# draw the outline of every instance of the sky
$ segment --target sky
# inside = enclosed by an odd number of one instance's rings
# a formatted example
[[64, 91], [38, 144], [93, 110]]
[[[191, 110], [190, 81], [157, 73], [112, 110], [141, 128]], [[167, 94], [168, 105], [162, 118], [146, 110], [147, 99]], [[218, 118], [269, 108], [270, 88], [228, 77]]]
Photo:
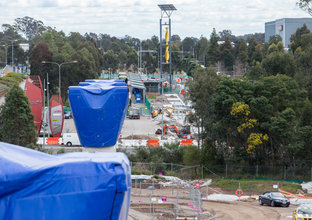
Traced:
[[189, 37], [199, 37], [204, 36], [208, 38], [215, 27], [217, 32], [227, 29], [231, 30], [235, 36], [259, 32], [264, 33], [264, 23], [270, 21], [282, 18], [295, 18], [310, 17], [310, 15], [300, 9], [296, 4], [297, 0], [61, 0], [0, 0], [0, 25], [5, 24], [13, 24], [15, 19], [28, 16], [41, 21], [46, 25], [68, 34], [72, 32], [104, 34], [119, 37], [129, 36], [144, 39], [150, 38], [154, 35], [159, 36], [159, 21], [161, 14], [158, 4], [173, 4], [178, 9], [171, 15], [172, 29], [172, 35], [177, 34], [182, 38]]

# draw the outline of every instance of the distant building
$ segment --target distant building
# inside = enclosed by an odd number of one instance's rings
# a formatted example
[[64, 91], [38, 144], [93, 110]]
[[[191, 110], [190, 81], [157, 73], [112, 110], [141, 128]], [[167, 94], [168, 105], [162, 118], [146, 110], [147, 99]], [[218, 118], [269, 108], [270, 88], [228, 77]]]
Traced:
[[298, 28], [302, 27], [305, 22], [307, 26], [312, 32], [312, 18], [283, 18], [274, 21], [268, 22], [265, 23], [265, 42], [269, 42], [270, 36], [276, 35], [280, 35], [283, 41], [284, 46], [287, 47], [290, 45], [290, 41], [291, 35], [295, 33]]
[[22, 43], [18, 45], [25, 51], [23, 52], [25, 52], [29, 50], [29, 44], [27, 43]]

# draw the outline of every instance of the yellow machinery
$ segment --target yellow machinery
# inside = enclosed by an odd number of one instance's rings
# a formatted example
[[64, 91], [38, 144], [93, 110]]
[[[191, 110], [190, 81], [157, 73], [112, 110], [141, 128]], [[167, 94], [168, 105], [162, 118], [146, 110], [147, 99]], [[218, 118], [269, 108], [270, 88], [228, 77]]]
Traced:
[[166, 27], [165, 40], [166, 45], [165, 48], [165, 60], [167, 64], [169, 61], [169, 34], [168, 27]]
[[166, 116], [170, 118], [171, 118], [173, 114], [176, 110], [177, 109], [168, 106], [163, 108], [163, 112], [166, 112], [167, 115]]

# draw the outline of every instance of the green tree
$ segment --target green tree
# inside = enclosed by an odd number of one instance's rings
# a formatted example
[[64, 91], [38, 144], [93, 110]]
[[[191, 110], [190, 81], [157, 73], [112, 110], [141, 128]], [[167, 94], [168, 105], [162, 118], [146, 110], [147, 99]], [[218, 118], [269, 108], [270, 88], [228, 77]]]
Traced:
[[184, 153], [183, 156], [183, 163], [186, 165], [191, 166], [195, 166], [200, 164], [200, 153], [199, 149], [195, 146], [190, 146], [186, 148]]
[[22, 146], [28, 147], [36, 144], [36, 132], [35, 128], [36, 128], [34, 121], [34, 116], [32, 115], [29, 101], [24, 92], [16, 83], [9, 91], [5, 99], [5, 103], [2, 108], [1, 114], [2, 122], [0, 126], [0, 130], [2, 141]]
[[[262, 68], [265, 70], [267, 75], [285, 74], [286, 75], [291, 76], [295, 76], [294, 75], [296, 71], [296, 63], [293, 55], [290, 53], [282, 51], [283, 52], [278, 51], [274, 51], [274, 49], [272, 49], [273, 52], [266, 56], [263, 60], [261, 64]], [[271, 47], [276, 44], [273, 44], [272, 44], [270, 47], [273, 48]], [[277, 46], [276, 46], [276, 50], [278, 50]]]
[[278, 42], [282, 41], [282, 40], [281, 36], [277, 34], [278, 35], [274, 35], [270, 36], [269, 43], [269, 45], [273, 44], [277, 44]]
[[312, 0], [299, 0], [297, 3], [298, 6], [305, 11], [307, 11], [311, 16], [312, 14]]
[[201, 61], [203, 65], [206, 64], [207, 60], [206, 59], [206, 55], [208, 50], [209, 42], [206, 37], [201, 36], [200, 40], [196, 43], [195, 48], [197, 56], [197, 60]]
[[[267, 163], [277, 163], [276, 159], [285, 163], [290, 160], [292, 149], [288, 146], [294, 146], [298, 143], [296, 139], [297, 135], [298, 127], [306, 97], [306, 92], [300, 89], [295, 80], [290, 77], [283, 75], [276, 75], [278, 76], [263, 77], [256, 81], [250, 81], [242, 79], [237, 79], [233, 80], [223, 76], [217, 87], [217, 90], [211, 104], [211, 111], [205, 115], [209, 114], [210, 118], [205, 125], [205, 130], [210, 136], [211, 142], [217, 143], [218, 152], [223, 152], [225, 159], [234, 162], [248, 161], [252, 164], [256, 162]], [[253, 144], [258, 143], [259, 140], [263, 142], [260, 148], [256, 148], [253, 154], [247, 155], [246, 139], [249, 134], [243, 133], [237, 130], [238, 125], [242, 125], [239, 119], [230, 115], [233, 105], [233, 103], [242, 102], [250, 105], [250, 117], [257, 120], [257, 125], [250, 129], [250, 133], [261, 134], [268, 134], [269, 140], [264, 142], [258, 134], [248, 141]]]
[[304, 23], [302, 27], [297, 29], [295, 33], [291, 36], [290, 40], [291, 42], [290, 47], [293, 53], [295, 53], [297, 48], [301, 47], [303, 45], [302, 38], [303, 35], [311, 33], [310, 32], [310, 30], [308, 29], [306, 24]]
[[31, 68], [31, 73], [33, 73], [35, 75], [39, 75], [41, 79], [44, 79], [45, 78], [46, 74], [50, 68], [50, 67], [41, 63], [43, 61], [50, 61], [52, 58], [52, 54], [49, 49], [47, 44], [45, 43], [39, 43], [34, 47], [32, 51]]
[[210, 36], [209, 45], [206, 57], [207, 61], [207, 66], [211, 65], [215, 65], [220, 59], [220, 47], [218, 43], [219, 39], [220, 39], [216, 32], [215, 28], [213, 28], [213, 31]]
[[248, 58], [247, 51], [248, 53], [247, 49], [247, 46], [246, 41], [242, 39], [238, 39], [236, 43], [235, 44], [235, 57], [238, 61], [244, 65], [247, 63]]
[[225, 41], [227, 37], [233, 42], [236, 41], [236, 38], [233, 34], [232, 36], [232, 31], [230, 30], [224, 30], [220, 32], [219, 33], [220, 39], [221, 41]]
[[187, 51], [184, 53], [192, 53], [193, 49], [194, 49], [195, 43], [194, 39], [190, 37], [186, 37], [182, 42], [183, 51]]
[[118, 67], [118, 57], [112, 50], [108, 50], [103, 56], [103, 65], [104, 69], [106, 69], [110, 68], [114, 71], [116, 71]]
[[[195, 113], [190, 119], [195, 125], [198, 129], [199, 133], [198, 134], [198, 141], [200, 147], [202, 142], [204, 138], [203, 132], [204, 134], [205, 130], [204, 132], [205, 123], [210, 120], [209, 114], [211, 105], [211, 101], [214, 94], [215, 94], [219, 79], [214, 69], [212, 68], [204, 69], [200, 68], [195, 71], [193, 76], [193, 80], [189, 81], [189, 89], [188, 98], [192, 101], [194, 109], [195, 109]], [[209, 134], [207, 138], [209, 138]]]
[[30, 41], [35, 37], [42, 34], [46, 29], [42, 21], [26, 16], [24, 17], [15, 19], [15, 25], [16, 29], [23, 33], [26, 37], [28, 41]]
[[257, 41], [255, 37], [251, 37], [248, 42], [248, 63], [250, 66], [254, 66], [257, 62], [261, 62], [262, 60], [263, 55], [262, 48], [262, 44]]
[[224, 44], [221, 45], [221, 60], [226, 68], [228, 70], [232, 70], [233, 68], [234, 61], [233, 48], [231, 44], [230, 38], [228, 37], [226, 37]]

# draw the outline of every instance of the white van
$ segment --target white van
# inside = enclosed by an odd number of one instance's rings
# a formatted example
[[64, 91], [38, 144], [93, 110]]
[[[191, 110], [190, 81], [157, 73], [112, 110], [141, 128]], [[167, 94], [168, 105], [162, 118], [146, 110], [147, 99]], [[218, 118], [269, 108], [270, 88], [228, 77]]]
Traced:
[[118, 79], [122, 79], [123, 80], [127, 79], [127, 76], [128, 74], [124, 72], [120, 72], [118, 75]]
[[75, 145], [81, 145], [79, 138], [77, 133], [63, 133], [62, 144], [65, 145], [69, 147]]

